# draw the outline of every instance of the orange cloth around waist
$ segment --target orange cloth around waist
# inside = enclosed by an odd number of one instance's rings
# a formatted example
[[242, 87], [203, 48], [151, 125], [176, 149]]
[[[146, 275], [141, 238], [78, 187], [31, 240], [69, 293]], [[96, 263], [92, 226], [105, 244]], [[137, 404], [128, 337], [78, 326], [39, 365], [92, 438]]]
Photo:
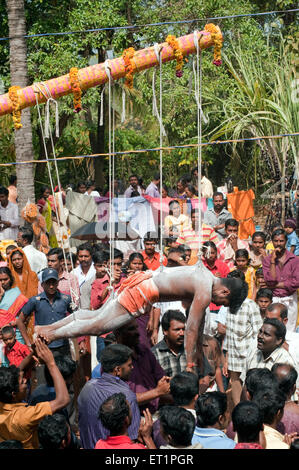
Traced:
[[121, 305], [133, 315], [139, 314], [137, 316], [144, 313], [144, 308], [148, 303], [152, 304], [158, 301], [159, 297], [159, 292], [157, 287], [151, 278], [143, 280], [135, 285], [128, 287], [120, 293], [117, 300]]

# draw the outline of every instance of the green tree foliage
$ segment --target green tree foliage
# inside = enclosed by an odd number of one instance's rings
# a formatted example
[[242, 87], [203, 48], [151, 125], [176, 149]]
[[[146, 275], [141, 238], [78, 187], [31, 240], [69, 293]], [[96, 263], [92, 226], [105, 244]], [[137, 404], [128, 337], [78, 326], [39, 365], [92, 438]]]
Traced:
[[[180, 36], [202, 29], [208, 21], [219, 25], [224, 35], [224, 52], [226, 59], [222, 67], [215, 67], [212, 63], [213, 52], [210, 48], [202, 52], [203, 85], [202, 89], [203, 111], [209, 122], [203, 124], [203, 141], [207, 141], [222, 128], [222, 135], [230, 139], [235, 133], [233, 126], [224, 128], [228, 115], [228, 109], [236, 105], [235, 116], [241, 113], [237, 103], [242, 99], [242, 91], [233, 70], [238, 74], [242, 72], [240, 57], [245, 65], [252, 57], [258, 57], [260, 65], [255, 92], [262, 90], [268, 112], [277, 115], [275, 96], [275, 75], [271, 71], [281, 60], [281, 43], [286, 39], [292, 51], [296, 51], [296, 16], [274, 15], [259, 17], [245, 17], [214, 20], [210, 18], [234, 15], [245, 15], [265, 10], [292, 8], [291, 2], [262, 2], [219, 0], [207, 0], [200, 2], [193, 0], [41, 0], [26, 0], [27, 34], [39, 34], [72, 31], [76, 34], [53, 36], [44, 36], [28, 39], [28, 68], [31, 83], [41, 81], [65, 74], [74, 66], [81, 68], [97, 62], [104, 62], [108, 50], [116, 57], [120, 56], [125, 48], [132, 46], [137, 50], [164, 41], [169, 33]], [[99, 126], [100, 106], [102, 87], [97, 87], [82, 93], [82, 112], [74, 115], [71, 95], [60, 99], [59, 106], [61, 136], [55, 143], [57, 157], [108, 152], [108, 121], [107, 88], [104, 94], [104, 126]], [[152, 84], [153, 68], [134, 75], [134, 90], [126, 90], [126, 121], [121, 123], [123, 80], [115, 82], [113, 106], [115, 114], [115, 151], [159, 147], [159, 125], [152, 113]], [[164, 146], [178, 146], [197, 143], [197, 110], [194, 97], [193, 56], [184, 65], [184, 75], [178, 79], [175, 75], [175, 63], [163, 64], [162, 80], [163, 84], [163, 122], [167, 134], [163, 141]], [[203, 158], [209, 175], [217, 185], [221, 184], [226, 176], [234, 172], [237, 185], [246, 188], [257, 183], [253, 171], [247, 172], [246, 168], [261, 170], [258, 164], [258, 144], [237, 145], [239, 171], [236, 171], [236, 149], [230, 145], [215, 145], [203, 147]], [[102, 185], [106, 186], [108, 174], [108, 157], [60, 162], [59, 167], [63, 184], [96, 174]], [[147, 182], [159, 164], [159, 152], [116, 155], [116, 177], [125, 180], [130, 172], [137, 172]], [[196, 164], [197, 148], [178, 148], [163, 151], [163, 172], [167, 183], [174, 186], [179, 175], [188, 172]], [[0, 74], [6, 90], [10, 84], [9, 70], [8, 42], [0, 41]], [[13, 153], [9, 144], [12, 132], [9, 120], [1, 118], [1, 129], [5, 128], [7, 138], [0, 138], [0, 153], [2, 160]], [[33, 133], [36, 158], [45, 158], [36, 110], [32, 108]], [[35, 172], [38, 184], [48, 181], [46, 167], [39, 163]], [[2, 37], [8, 34], [5, 6], [0, 4], [0, 20]], [[120, 29], [85, 33], [79, 32], [88, 29], [128, 26], [139, 24], [138, 28]], [[285, 121], [281, 128], [281, 132], [291, 132], [295, 125]], [[156, 92], [159, 107], [159, 74], [157, 70], [156, 81]], [[167, 25], [145, 26], [151, 23], [169, 22]], [[270, 178], [266, 169], [260, 179]], [[188, 23], [173, 23], [189, 19]], [[48, 150], [51, 157], [51, 149], [48, 143]], [[242, 135], [250, 135], [244, 131]]]

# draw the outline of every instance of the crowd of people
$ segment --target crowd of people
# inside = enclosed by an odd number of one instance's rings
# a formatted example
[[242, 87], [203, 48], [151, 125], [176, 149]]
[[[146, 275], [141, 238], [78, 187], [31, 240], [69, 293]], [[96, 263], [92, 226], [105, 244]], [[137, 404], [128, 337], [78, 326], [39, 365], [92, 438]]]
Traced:
[[[163, 254], [159, 250], [159, 235], [148, 233], [140, 239], [138, 246], [127, 241], [109, 246], [108, 242], [82, 242], [75, 250], [53, 245], [45, 254], [35, 243], [35, 233], [30, 224], [22, 223], [17, 206], [16, 178], [12, 177], [8, 188], [0, 187], [0, 240], [9, 240], [0, 263], [0, 448], [27, 449], [299, 449], [299, 330], [298, 326], [299, 248], [296, 219], [291, 217], [274, 227], [269, 239], [263, 231], [257, 229], [247, 241], [239, 238], [239, 223], [230, 213], [225, 194], [218, 190], [214, 192], [211, 182], [204, 176], [202, 180], [202, 197], [211, 199], [212, 204], [199, 219], [199, 210], [190, 203], [197, 198], [197, 169], [178, 180], [176, 189], [171, 191], [163, 184], [163, 198], [170, 197], [168, 215], [160, 222], [163, 235]], [[144, 314], [134, 316], [104, 334], [84, 335], [70, 339], [64, 337], [48, 342], [34, 332], [34, 328], [65, 322], [80, 309], [97, 312], [137, 274], [167, 269], [194, 265], [199, 262], [215, 279], [240, 279], [246, 287], [244, 298], [238, 310], [211, 302], [205, 313], [203, 329], [198, 346], [203, 351], [203, 363], [189, 365], [187, 359], [186, 331], [191, 302], [184, 300], [154, 302]], [[113, 197], [160, 196], [160, 177], [157, 173], [146, 188], [136, 174], [130, 177], [126, 189], [116, 181], [113, 187]], [[80, 181], [72, 190], [93, 197], [103, 196], [94, 183]], [[37, 204], [40, 212], [51, 206], [51, 190], [45, 187]]]

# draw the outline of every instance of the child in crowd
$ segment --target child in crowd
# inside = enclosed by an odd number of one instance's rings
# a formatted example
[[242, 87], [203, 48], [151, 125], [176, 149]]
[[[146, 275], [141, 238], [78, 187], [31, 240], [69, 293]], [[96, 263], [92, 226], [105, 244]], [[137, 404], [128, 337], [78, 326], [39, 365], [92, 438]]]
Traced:
[[252, 235], [252, 242], [250, 246], [249, 257], [250, 255], [250, 264], [253, 268], [257, 269], [262, 266], [262, 262], [263, 258], [268, 255], [267, 254], [265, 248], [266, 240], [266, 236], [264, 232], [258, 231]]
[[23, 344], [16, 340], [16, 336], [15, 329], [11, 326], [6, 326], [2, 328], [2, 338], [5, 345], [4, 353], [7, 358], [10, 365], [14, 365], [18, 368], [24, 358], [28, 356], [31, 352], [27, 345]]
[[285, 222], [284, 227], [285, 231], [287, 234], [287, 240], [286, 249], [295, 255], [295, 256], [299, 256], [299, 238], [296, 233], [296, 223], [294, 219], [287, 219]]
[[267, 288], [267, 286], [266, 282], [264, 278], [263, 270], [262, 268], [258, 268], [255, 274], [255, 278], [256, 288], [258, 290], [261, 288]]
[[235, 253], [235, 265], [237, 269], [243, 272], [245, 276], [245, 280], [248, 285], [248, 298], [255, 300], [256, 294], [255, 273], [255, 269], [249, 265], [250, 261], [249, 260], [249, 252], [245, 249], [238, 249]]
[[257, 293], [256, 298], [256, 303], [258, 304], [262, 318], [265, 318], [265, 313], [268, 306], [272, 303], [273, 295], [271, 289], [265, 288], [260, 288]]

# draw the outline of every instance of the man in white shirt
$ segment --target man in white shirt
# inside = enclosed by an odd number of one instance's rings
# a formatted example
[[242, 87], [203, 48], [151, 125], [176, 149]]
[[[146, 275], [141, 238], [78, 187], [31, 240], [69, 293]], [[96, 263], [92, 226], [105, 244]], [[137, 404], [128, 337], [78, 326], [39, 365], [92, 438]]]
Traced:
[[283, 346], [286, 335], [286, 327], [282, 322], [275, 318], [266, 318], [263, 323], [259, 331], [257, 338], [257, 347], [255, 346], [249, 351], [245, 367], [241, 374], [240, 379], [244, 382], [247, 371], [252, 368], [267, 368], [271, 370], [274, 363], [283, 363], [290, 364], [297, 369], [295, 360], [287, 350]]
[[[296, 368], [299, 377], [299, 334], [287, 329], [285, 339], [283, 346], [290, 354], [296, 362]], [[279, 303], [273, 303], [266, 308], [265, 315], [266, 318], [275, 318], [282, 322], [286, 327], [288, 320], [288, 311], [287, 307], [283, 304]], [[297, 391], [299, 391], [299, 378], [297, 380]]]
[[9, 200], [9, 193], [8, 189], [3, 186], [0, 186], [0, 240], [15, 240], [17, 236], [19, 223], [18, 205], [10, 201]]
[[22, 248], [28, 260], [30, 267], [33, 271], [37, 273], [37, 274], [48, 266], [47, 262], [47, 258], [45, 254], [38, 250], [32, 245], [33, 239], [33, 231], [31, 227], [20, 227], [17, 235], [16, 239], [18, 246]]
[[80, 263], [78, 267], [74, 269], [73, 273], [75, 274], [77, 278], [79, 283], [80, 293], [83, 285], [88, 280], [96, 274], [96, 271], [93, 264], [92, 257], [92, 246], [88, 243], [82, 243], [77, 249], [77, 253], [78, 259]]
[[124, 196], [128, 198], [130, 198], [132, 193], [137, 191], [140, 194], [138, 195], [142, 195], [142, 189], [138, 184], [138, 179], [137, 175], [131, 175], [129, 178], [129, 186], [125, 191]]

